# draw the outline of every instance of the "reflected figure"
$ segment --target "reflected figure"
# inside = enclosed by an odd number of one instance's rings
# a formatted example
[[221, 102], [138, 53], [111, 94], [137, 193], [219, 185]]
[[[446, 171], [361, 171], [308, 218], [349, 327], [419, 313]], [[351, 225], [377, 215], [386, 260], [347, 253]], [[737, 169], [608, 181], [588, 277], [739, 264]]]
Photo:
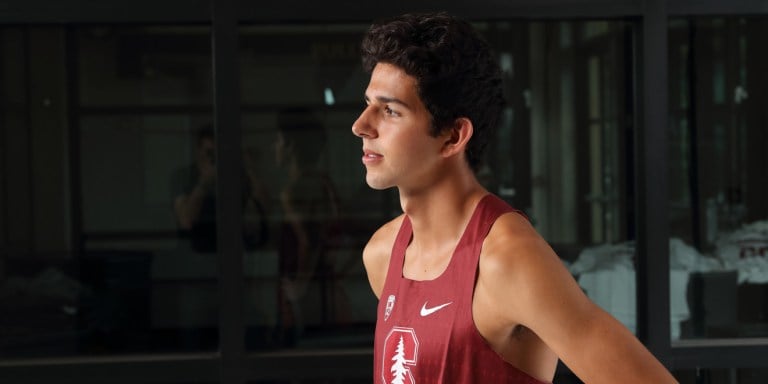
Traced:
[[[302, 329], [308, 301], [308, 291], [321, 291], [321, 312], [327, 311], [328, 284], [332, 284], [330, 264], [326, 257], [326, 252], [335, 228], [339, 210], [337, 193], [331, 178], [319, 166], [326, 139], [325, 130], [320, 120], [309, 111], [302, 109], [283, 110], [278, 117], [278, 129], [275, 151], [277, 165], [287, 172], [288, 178], [279, 198], [284, 217], [280, 230], [279, 261], [280, 288], [278, 292], [280, 337], [285, 345], [292, 345]], [[320, 283], [320, 289], [309, 286], [313, 283]], [[328, 316], [323, 312], [323, 319]]]
[[197, 135], [197, 139], [195, 155], [195, 163], [175, 173], [173, 183], [174, 190], [177, 194], [173, 203], [174, 210], [181, 235], [189, 238], [193, 249], [200, 252], [216, 252], [216, 236], [215, 185], [216, 170], [215, 165], [215, 147], [213, 127], [209, 125], [200, 129]]
[[[175, 193], [173, 205], [181, 237], [189, 238], [193, 250], [200, 252], [215, 252], [217, 248], [216, 233], [216, 158], [214, 134], [212, 125], [206, 125], [199, 130], [196, 138], [195, 163], [177, 171], [173, 176], [172, 189]], [[252, 151], [244, 151], [243, 200], [244, 218], [243, 237], [246, 248], [251, 249], [263, 244], [267, 238], [266, 210], [268, 195], [256, 171], [257, 154]]]

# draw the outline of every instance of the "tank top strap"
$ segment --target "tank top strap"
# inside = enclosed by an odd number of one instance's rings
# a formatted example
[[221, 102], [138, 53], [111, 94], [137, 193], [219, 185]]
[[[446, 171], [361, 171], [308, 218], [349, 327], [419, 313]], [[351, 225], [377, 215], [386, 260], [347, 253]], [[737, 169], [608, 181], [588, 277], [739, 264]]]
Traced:
[[411, 240], [412, 234], [412, 227], [409, 218], [405, 214], [394, 243], [390, 257], [387, 277], [385, 280], [385, 285], [390, 282], [395, 282], [402, 278], [402, 270], [404, 262], [405, 252]]
[[451, 263], [453, 269], [452, 273], [457, 273], [463, 275], [469, 271], [475, 271], [475, 278], [471, 279], [460, 279], [468, 285], [469, 292], [473, 292], [477, 274], [479, 258], [483, 243], [491, 228], [497, 219], [502, 215], [509, 212], [519, 212], [503, 200], [492, 194], [486, 194], [478, 203], [461, 239], [458, 244], [453, 257], [455, 262]]

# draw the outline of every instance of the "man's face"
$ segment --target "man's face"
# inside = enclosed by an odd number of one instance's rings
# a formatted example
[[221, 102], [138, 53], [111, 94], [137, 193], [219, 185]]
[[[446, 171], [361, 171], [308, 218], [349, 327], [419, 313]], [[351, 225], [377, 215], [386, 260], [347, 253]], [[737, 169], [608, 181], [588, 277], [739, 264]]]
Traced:
[[373, 70], [370, 81], [365, 93], [366, 107], [353, 125], [352, 130], [355, 135], [363, 139], [363, 156], [362, 161], [367, 170], [366, 179], [369, 186], [375, 189], [384, 189], [396, 186], [402, 190], [414, 190], [426, 187], [433, 178], [436, 164], [440, 161], [440, 150], [444, 142], [444, 136], [433, 137], [429, 134], [431, 123], [431, 116], [416, 92], [416, 80], [398, 67], [387, 63], [379, 63]]

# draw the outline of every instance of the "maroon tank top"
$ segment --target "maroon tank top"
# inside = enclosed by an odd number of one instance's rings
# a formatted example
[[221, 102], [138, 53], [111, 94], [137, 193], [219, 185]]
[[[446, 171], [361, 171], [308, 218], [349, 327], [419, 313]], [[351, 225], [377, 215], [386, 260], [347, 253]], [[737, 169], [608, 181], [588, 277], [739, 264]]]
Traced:
[[488, 194], [478, 204], [459, 242], [445, 271], [433, 280], [415, 281], [403, 277], [402, 273], [405, 251], [412, 237], [411, 223], [406, 215], [404, 219], [394, 244], [387, 275], [378, 306], [374, 356], [374, 384], [491, 383], [540, 384], [542, 383], [508, 363], [488, 345], [476, 329], [472, 316], [472, 301], [482, 243], [495, 220], [502, 214], [514, 211], [508, 204], [496, 196]]

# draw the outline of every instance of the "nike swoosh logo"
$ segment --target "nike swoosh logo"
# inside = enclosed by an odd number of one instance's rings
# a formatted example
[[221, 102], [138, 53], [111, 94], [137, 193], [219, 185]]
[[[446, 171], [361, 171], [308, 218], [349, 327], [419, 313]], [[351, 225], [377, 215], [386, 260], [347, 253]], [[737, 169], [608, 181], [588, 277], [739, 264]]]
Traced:
[[450, 302], [433, 307], [429, 308], [427, 308], [427, 303], [425, 302], [420, 311], [420, 315], [423, 317], [430, 315], [451, 304], [453, 303], [451, 302]]

